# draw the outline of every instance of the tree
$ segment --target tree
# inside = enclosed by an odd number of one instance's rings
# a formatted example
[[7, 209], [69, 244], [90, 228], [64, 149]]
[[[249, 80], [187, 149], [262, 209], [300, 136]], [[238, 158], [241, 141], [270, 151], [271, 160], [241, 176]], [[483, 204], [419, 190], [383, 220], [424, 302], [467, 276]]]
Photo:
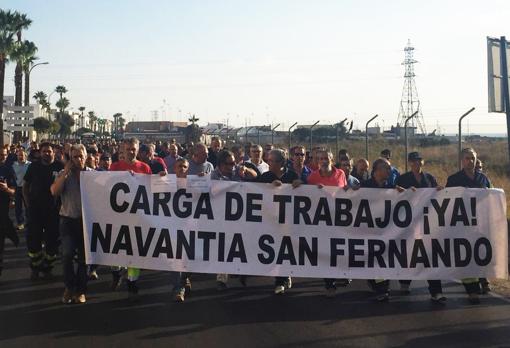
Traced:
[[66, 98], [65, 97], [60, 99], [55, 103], [56, 107], [60, 109], [60, 114], [62, 114], [64, 113], [66, 108], [69, 107], [70, 103], [70, 101]]
[[90, 111], [88, 112], [89, 118], [89, 125], [91, 130], [92, 128], [92, 131], [95, 131], [96, 122], [97, 120], [97, 116], [96, 116], [94, 111]]
[[36, 45], [32, 41], [25, 40], [22, 44], [23, 49], [22, 50], [22, 55], [21, 59], [22, 67], [25, 77], [24, 100], [24, 105], [29, 107], [30, 100], [29, 96], [30, 92], [30, 70], [34, 63], [38, 59], [35, 55], [38, 49]]
[[120, 132], [124, 132], [123, 131], [126, 121], [121, 115], [118, 119], [118, 128]]
[[79, 110], [81, 114], [80, 115], [80, 127], [84, 127], [84, 112], [86, 108], [87, 107], [81, 106], [77, 109]]
[[47, 96], [45, 92], [41, 91], [37, 91], [33, 96], [33, 98], [41, 105], [44, 103], [42, 102], [47, 100]]
[[80, 128], [76, 130], [75, 134], [80, 137], [81, 137], [81, 135], [85, 133], [89, 133], [93, 131], [89, 128], [84, 127], [80, 127]]
[[[15, 70], [15, 105], [20, 106], [22, 105], [22, 84], [23, 64], [19, 56], [15, 59], [17, 63]], [[14, 23], [17, 29], [16, 31], [17, 39], [17, 46], [22, 46], [22, 30], [26, 29], [31, 25], [32, 21], [28, 18], [26, 14], [22, 14], [18, 12], [15, 12], [14, 17]]]
[[0, 145], [4, 145], [4, 132], [3, 117], [1, 117], [3, 113], [4, 85], [5, 79], [5, 69], [8, 57], [13, 47], [14, 37], [18, 32], [30, 25], [30, 20], [27, 20], [26, 15], [22, 15], [17, 12], [7, 11], [0, 9], [0, 102]]
[[202, 134], [201, 135], [200, 127], [196, 124], [199, 120], [194, 114], [187, 120], [192, 123], [185, 128], [185, 134], [186, 142], [199, 142]]
[[59, 94], [60, 98], [61, 100], [63, 96], [63, 94], [64, 94], [68, 92], [68, 91], [65, 86], [61, 85], [60, 85], [55, 88], [55, 92]]
[[114, 121], [113, 131], [116, 135], [119, 130], [119, 120], [122, 116], [122, 113], [116, 113], [113, 115]]
[[47, 119], [44, 117], [39, 117], [34, 119], [34, 126], [33, 124], [34, 130], [38, 133], [48, 133], [50, 129], [51, 125], [51, 122]]
[[71, 134], [71, 128], [75, 125], [74, 118], [65, 112], [58, 117], [57, 122], [58, 122], [60, 127], [59, 128], [58, 134], [62, 137], [64, 138]]
[[[56, 104], [60, 111], [60, 114], [63, 114], [66, 107], [67, 108], [69, 105], [69, 101], [65, 98], [63, 98], [63, 94], [67, 93], [68, 90], [67, 90], [65, 86], [61, 85], [60, 85], [55, 88], [55, 92], [59, 93], [60, 97], [59, 101]], [[64, 99], [67, 101], [62, 101]], [[65, 107], [62, 106], [66, 105], [65, 106]]]

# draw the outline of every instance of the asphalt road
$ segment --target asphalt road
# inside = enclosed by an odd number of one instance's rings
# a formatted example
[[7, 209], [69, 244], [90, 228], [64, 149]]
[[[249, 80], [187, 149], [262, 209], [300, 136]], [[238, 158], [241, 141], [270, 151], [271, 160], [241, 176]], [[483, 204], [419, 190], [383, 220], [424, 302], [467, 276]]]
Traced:
[[[319, 279], [294, 279], [294, 287], [281, 297], [273, 295], [272, 279], [261, 277], [248, 278], [248, 288], [243, 288], [237, 279], [230, 279], [229, 290], [217, 292], [214, 275], [196, 275], [193, 279], [193, 290], [184, 303], [175, 303], [171, 298], [168, 272], [144, 271], [140, 280], [141, 302], [133, 304], [127, 302], [125, 284], [118, 293], [109, 291], [110, 275], [106, 267], [100, 268], [100, 279], [89, 283], [88, 303], [81, 305], [64, 305], [60, 303], [63, 287], [60, 264], [55, 270], [56, 279], [52, 281], [30, 281], [25, 245], [16, 249], [7, 241], [4, 273], [0, 279], [0, 347], [178, 347], [331, 347], [510, 347], [510, 301], [494, 294], [483, 296], [481, 305], [467, 304], [462, 286], [454, 282], [444, 284], [444, 292], [449, 299], [444, 307], [430, 302], [426, 282], [413, 282], [411, 296], [401, 296], [394, 290], [390, 303], [375, 303], [365, 281], [354, 281], [349, 287], [340, 289], [336, 298], [330, 300], [324, 296], [323, 281]], [[398, 290], [398, 282], [393, 282], [392, 287]]]

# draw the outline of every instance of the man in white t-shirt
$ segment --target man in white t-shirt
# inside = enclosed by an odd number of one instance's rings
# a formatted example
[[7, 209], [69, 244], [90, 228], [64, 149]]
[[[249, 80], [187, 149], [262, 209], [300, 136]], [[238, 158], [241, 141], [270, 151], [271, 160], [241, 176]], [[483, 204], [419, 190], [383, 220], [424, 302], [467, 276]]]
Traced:
[[254, 164], [262, 175], [265, 172], [269, 171], [269, 167], [267, 163], [263, 161], [262, 156], [262, 147], [259, 145], [253, 145], [250, 149], [250, 158], [247, 162]]

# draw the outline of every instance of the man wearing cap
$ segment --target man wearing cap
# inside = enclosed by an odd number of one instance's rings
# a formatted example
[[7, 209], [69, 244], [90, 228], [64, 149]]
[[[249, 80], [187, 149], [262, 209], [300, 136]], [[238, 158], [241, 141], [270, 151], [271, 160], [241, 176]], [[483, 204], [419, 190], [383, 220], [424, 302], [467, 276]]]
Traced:
[[103, 153], [100, 158], [98, 166], [96, 169], [98, 171], [109, 171], [112, 163], [111, 157], [109, 153]]
[[[405, 189], [412, 189], [413, 191], [418, 188], [435, 188], [440, 191], [443, 187], [438, 185], [436, 179], [430, 174], [423, 171], [424, 161], [420, 154], [417, 152], [412, 152], [408, 154], [408, 160], [410, 171], [398, 177], [395, 184]], [[444, 303], [446, 300], [442, 293], [441, 280], [428, 280], [429, 290], [431, 297], [431, 301], [439, 303]], [[411, 282], [410, 280], [399, 280], [401, 291], [405, 294], [410, 294], [409, 290]]]
[[385, 149], [381, 151], [380, 156], [388, 161], [390, 164], [391, 171], [388, 180], [389, 185], [393, 186], [396, 184], [396, 180], [400, 175], [399, 171], [393, 166], [391, 164], [391, 150], [389, 149]]

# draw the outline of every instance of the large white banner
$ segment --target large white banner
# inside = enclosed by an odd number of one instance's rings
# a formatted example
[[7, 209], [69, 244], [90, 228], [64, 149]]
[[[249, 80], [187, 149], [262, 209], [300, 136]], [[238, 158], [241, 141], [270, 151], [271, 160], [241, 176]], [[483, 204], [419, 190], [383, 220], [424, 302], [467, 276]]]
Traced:
[[304, 277], [370, 279], [375, 278], [398, 279], [453, 279], [478, 276], [507, 278], [508, 264], [506, 206], [505, 194], [502, 190], [451, 188], [441, 190], [423, 189], [399, 193], [395, 190], [376, 189], [344, 190], [339, 188], [304, 185], [294, 189], [289, 185], [276, 186], [265, 184], [213, 181], [208, 192], [200, 192], [200, 187], [190, 191], [190, 183], [168, 180], [168, 192], [155, 193], [157, 176], [130, 174], [126, 172], [82, 172], [81, 180], [86, 263], [202, 273], [221, 273], [270, 276], [287, 275]]

